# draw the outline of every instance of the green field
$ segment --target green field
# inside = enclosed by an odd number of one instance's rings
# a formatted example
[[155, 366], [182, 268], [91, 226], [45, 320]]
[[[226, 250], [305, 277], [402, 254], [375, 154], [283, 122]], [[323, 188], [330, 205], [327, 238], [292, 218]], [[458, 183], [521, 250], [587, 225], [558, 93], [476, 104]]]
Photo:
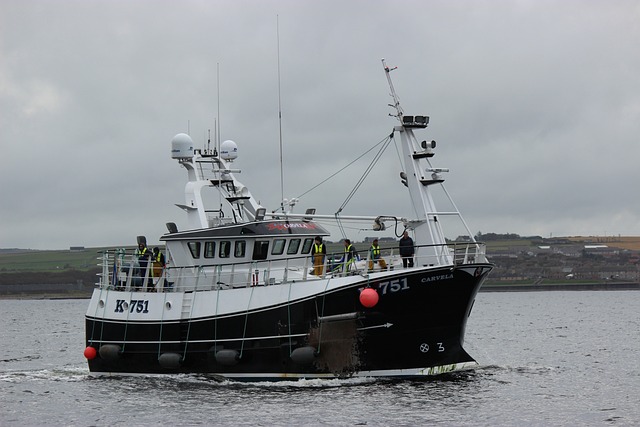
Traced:
[[43, 251], [0, 252], [0, 273], [37, 272], [57, 272], [65, 270], [72, 270], [85, 271], [98, 268], [100, 262], [98, 253], [102, 248], [87, 248], [83, 251], [55, 250]]
[[[27, 273], [60, 272], [66, 270], [88, 271], [100, 268], [101, 263], [99, 252], [105, 250], [114, 248], [85, 248], [85, 251], [55, 250], [18, 250], [14, 252], [4, 250], [0, 250], [0, 274], [7, 273]], [[327, 245], [327, 249], [329, 253], [342, 253], [344, 250], [344, 245], [339, 243], [332, 243]], [[365, 256], [369, 245], [362, 243], [354, 243], [355, 248], [360, 252], [361, 256]], [[134, 247], [126, 247], [128, 253], [135, 249]]]

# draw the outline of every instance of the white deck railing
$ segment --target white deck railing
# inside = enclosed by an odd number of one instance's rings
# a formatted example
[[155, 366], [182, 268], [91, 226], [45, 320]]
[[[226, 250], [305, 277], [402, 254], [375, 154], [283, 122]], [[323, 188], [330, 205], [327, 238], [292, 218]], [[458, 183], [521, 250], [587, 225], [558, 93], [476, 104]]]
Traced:
[[[227, 289], [255, 286], [264, 286], [310, 280], [319, 280], [350, 275], [364, 275], [380, 272], [379, 264], [375, 263], [373, 271], [368, 270], [370, 260], [368, 256], [346, 264], [342, 261], [343, 253], [328, 254], [325, 258], [321, 276], [313, 275], [313, 260], [310, 255], [269, 260], [203, 265], [177, 266], [168, 266], [162, 269], [158, 277], [154, 277], [153, 261], [148, 261], [146, 267], [141, 267], [132, 250], [128, 254], [123, 248], [101, 252], [101, 271], [99, 281], [96, 285], [102, 288], [127, 291], [174, 292]], [[414, 258], [414, 269], [419, 268], [444, 266], [440, 261], [443, 253], [448, 253], [453, 266], [487, 262], [484, 244], [472, 242], [439, 245], [435, 255]], [[402, 258], [396, 253], [397, 247], [381, 249], [382, 258], [386, 261], [388, 271], [402, 269]]]

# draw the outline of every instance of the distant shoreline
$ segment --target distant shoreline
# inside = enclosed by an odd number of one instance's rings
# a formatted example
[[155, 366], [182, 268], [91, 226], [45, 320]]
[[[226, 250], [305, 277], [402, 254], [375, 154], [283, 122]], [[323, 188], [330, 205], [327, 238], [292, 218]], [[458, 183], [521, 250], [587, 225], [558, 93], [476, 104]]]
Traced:
[[[604, 282], [600, 283], [589, 283], [555, 284], [549, 283], [533, 285], [535, 284], [490, 284], [484, 285], [480, 288], [480, 292], [530, 292], [553, 291], [615, 291], [640, 290], [640, 283], [634, 282]], [[20, 293], [0, 293], [0, 300], [49, 300], [72, 299], [90, 299], [91, 292], [48, 292]]]
[[569, 283], [555, 284], [551, 283], [539, 284], [510, 284], [506, 285], [494, 284], [488, 284], [481, 287], [480, 292], [524, 292], [547, 291], [600, 291], [623, 290], [640, 290], [640, 283], [634, 282], [614, 282], [586, 283]]

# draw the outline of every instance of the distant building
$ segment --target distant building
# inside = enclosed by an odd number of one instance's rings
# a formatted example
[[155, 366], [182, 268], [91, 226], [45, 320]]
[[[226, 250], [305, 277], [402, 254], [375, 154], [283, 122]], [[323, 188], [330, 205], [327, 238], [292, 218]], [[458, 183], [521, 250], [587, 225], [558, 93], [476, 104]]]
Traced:
[[618, 248], [610, 247], [606, 245], [584, 245], [584, 253], [592, 255], [602, 255], [606, 256], [617, 255], [621, 252]]
[[69, 250], [71, 252], [83, 252], [85, 251], [85, 247], [83, 246], [71, 246]]

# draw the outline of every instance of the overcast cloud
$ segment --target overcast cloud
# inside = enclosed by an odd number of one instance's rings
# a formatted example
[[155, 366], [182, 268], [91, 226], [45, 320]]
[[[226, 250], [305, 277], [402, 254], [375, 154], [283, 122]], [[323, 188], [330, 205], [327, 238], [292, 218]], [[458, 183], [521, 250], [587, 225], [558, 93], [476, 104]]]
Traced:
[[[423, 137], [439, 141], [434, 164], [451, 169], [445, 184], [473, 231], [538, 235], [638, 235], [640, 231], [640, 198], [635, 192], [640, 174], [640, 2], [619, 0], [355, 1], [130, 1], [4, 0], [0, 2], [0, 247], [50, 249], [131, 244], [140, 233], [155, 243], [165, 231], [164, 222], [185, 223], [185, 214], [173, 204], [182, 202], [186, 173], [170, 157], [170, 141], [175, 134], [189, 131], [198, 146], [203, 146], [218, 114], [217, 63], [220, 69], [220, 128], [222, 139], [233, 139], [239, 145], [240, 178], [266, 207], [278, 207], [280, 198], [277, 20], [279, 27], [285, 197], [298, 196], [387, 136], [396, 122], [388, 114], [389, 92], [380, 59], [398, 68], [392, 75], [406, 114], [430, 114], [432, 122]], [[379, 163], [364, 190], [345, 210], [345, 214], [410, 214], [398, 176], [400, 168], [393, 146], [386, 161]], [[297, 211], [313, 206], [326, 213], [335, 212], [367, 165], [358, 165], [301, 199]]]

